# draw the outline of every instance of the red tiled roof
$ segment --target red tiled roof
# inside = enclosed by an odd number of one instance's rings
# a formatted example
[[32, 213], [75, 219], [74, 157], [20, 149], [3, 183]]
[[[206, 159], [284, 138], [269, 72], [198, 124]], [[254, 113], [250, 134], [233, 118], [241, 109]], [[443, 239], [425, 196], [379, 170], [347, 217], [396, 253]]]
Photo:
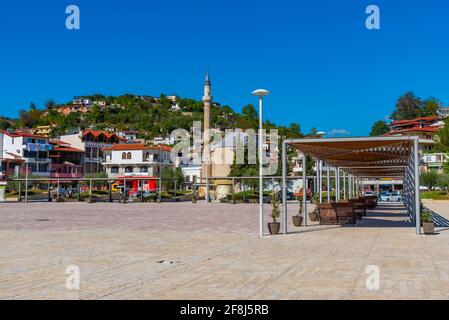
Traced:
[[392, 122], [391, 125], [401, 124], [412, 123], [422, 121], [428, 121], [437, 120], [440, 118], [437, 116], [428, 116], [426, 117], [422, 117], [409, 120], [397, 120]]
[[48, 139], [48, 136], [42, 135], [32, 134], [27, 132], [17, 131], [13, 133], [5, 130], [0, 130], [0, 132], [7, 135], [11, 137], [22, 137], [37, 138]]
[[98, 131], [90, 129], [83, 131], [83, 136], [85, 136], [89, 134], [91, 134], [96, 138], [102, 135], [106, 138], [109, 139], [115, 136], [117, 139], [122, 140], [126, 140], [126, 139], [121, 137], [114, 133], [103, 131]]
[[103, 148], [103, 150], [110, 151], [117, 151], [146, 150], [158, 150], [170, 152], [173, 149], [169, 146], [164, 145], [156, 146], [140, 144], [117, 144], [109, 148]]
[[54, 147], [53, 149], [54, 151], [71, 152], [77, 152], [81, 153], [85, 151], [76, 148], [70, 147]]
[[432, 127], [429, 126], [425, 127], [416, 127], [404, 129], [394, 130], [384, 135], [391, 135], [400, 133], [415, 132], [425, 132], [434, 133], [438, 131], [439, 129], [439, 127]]

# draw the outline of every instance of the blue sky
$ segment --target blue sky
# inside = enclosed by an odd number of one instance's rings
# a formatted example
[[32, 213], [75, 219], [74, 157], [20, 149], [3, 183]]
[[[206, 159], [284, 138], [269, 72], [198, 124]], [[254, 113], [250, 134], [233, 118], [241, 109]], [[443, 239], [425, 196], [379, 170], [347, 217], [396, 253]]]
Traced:
[[[73, 95], [100, 93], [111, 95], [130, 93], [154, 95], [176, 93], [184, 97], [201, 99], [204, 71], [210, 69], [215, 100], [239, 110], [247, 103], [257, 103], [250, 94], [253, 89], [264, 87], [273, 93], [265, 99], [264, 118], [282, 124], [298, 121], [306, 132], [312, 127], [329, 132], [347, 132], [351, 135], [367, 135], [374, 120], [382, 119], [393, 110], [396, 98], [410, 89], [423, 98], [433, 96], [449, 105], [448, 64], [449, 38], [449, 2], [441, 0], [414, 1], [410, 0], [380, 1], [332, 0], [298, 1], [231, 0], [99, 1], [72, 0], [68, 1], [18, 1], [3, 2], [0, 7], [0, 115], [15, 117], [19, 108], [27, 108], [32, 101], [42, 108], [46, 99], [52, 98], [59, 102], [69, 101]], [[65, 28], [65, 7], [71, 4], [79, 5], [81, 13], [81, 30], [70, 31]], [[381, 12], [381, 30], [366, 30], [365, 25], [365, 8], [371, 4], [379, 5]]]

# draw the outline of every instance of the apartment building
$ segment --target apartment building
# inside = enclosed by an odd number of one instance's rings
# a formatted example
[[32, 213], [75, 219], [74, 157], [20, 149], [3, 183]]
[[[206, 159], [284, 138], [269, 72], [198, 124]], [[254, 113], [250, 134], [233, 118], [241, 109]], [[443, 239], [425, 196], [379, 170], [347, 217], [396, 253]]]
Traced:
[[25, 174], [27, 169], [30, 175], [44, 177], [50, 177], [51, 162], [50, 153], [53, 147], [49, 142], [49, 138], [46, 136], [31, 134], [27, 132], [17, 131], [0, 131], [0, 147], [1, 175], [5, 177], [16, 174]]
[[70, 144], [74, 148], [82, 150], [84, 152], [83, 161], [83, 170], [84, 174], [94, 173], [98, 173], [103, 171], [102, 161], [103, 163], [103, 148], [110, 148], [115, 145], [125, 143], [126, 140], [114, 133], [89, 129], [72, 134], [64, 135], [59, 138], [60, 141]]
[[171, 147], [165, 146], [152, 146], [141, 144], [118, 144], [111, 147], [103, 149], [104, 157], [104, 161], [102, 164], [104, 167], [106, 172], [110, 178], [130, 177], [159, 177], [163, 168], [171, 168], [175, 165], [171, 162], [170, 157]]

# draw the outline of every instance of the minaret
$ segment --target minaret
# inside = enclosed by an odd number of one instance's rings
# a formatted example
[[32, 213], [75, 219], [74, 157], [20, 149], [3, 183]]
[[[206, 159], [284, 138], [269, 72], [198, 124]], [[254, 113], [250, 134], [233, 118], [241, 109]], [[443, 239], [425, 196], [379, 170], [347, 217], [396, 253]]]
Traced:
[[204, 86], [204, 94], [203, 98], [204, 108], [204, 155], [206, 155], [206, 159], [208, 159], [207, 163], [203, 163], [202, 172], [203, 178], [207, 176], [211, 176], [212, 171], [211, 169], [209, 144], [210, 140], [210, 132], [209, 134], [210, 126], [210, 111], [212, 102], [211, 89], [211, 83], [208, 70], [207, 70]]
[[203, 99], [204, 107], [204, 131], [210, 129], [210, 110], [212, 101], [211, 90], [211, 84], [209, 74], [207, 71], [206, 75], [204, 87], [204, 95], [202, 101]]

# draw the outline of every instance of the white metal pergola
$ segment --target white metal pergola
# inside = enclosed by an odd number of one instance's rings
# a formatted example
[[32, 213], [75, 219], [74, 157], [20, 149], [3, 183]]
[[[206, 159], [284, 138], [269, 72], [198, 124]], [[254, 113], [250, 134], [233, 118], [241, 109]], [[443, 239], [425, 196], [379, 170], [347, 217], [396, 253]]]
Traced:
[[[319, 193], [320, 202], [322, 202], [322, 180], [323, 162], [327, 168], [327, 201], [330, 202], [330, 167], [335, 168], [335, 175], [336, 201], [340, 201], [341, 179], [343, 172], [343, 199], [363, 194], [361, 179], [368, 178], [393, 178], [402, 179], [404, 183], [403, 190], [404, 204], [411, 219], [415, 223], [417, 236], [421, 233], [420, 216], [419, 171], [419, 149], [417, 136], [402, 136], [400, 137], [364, 137], [317, 139], [298, 139], [284, 140], [282, 146], [282, 192], [283, 206], [282, 215], [283, 233], [287, 235], [287, 202], [286, 198], [287, 188], [287, 147], [292, 147], [302, 152], [303, 156], [303, 167], [306, 168], [306, 154], [311, 156], [317, 160], [317, 172], [316, 179], [319, 185], [316, 191]], [[307, 186], [303, 187], [303, 208], [304, 226], [307, 226], [306, 190]], [[305, 170], [303, 170], [303, 181], [307, 180], [305, 176]]]

